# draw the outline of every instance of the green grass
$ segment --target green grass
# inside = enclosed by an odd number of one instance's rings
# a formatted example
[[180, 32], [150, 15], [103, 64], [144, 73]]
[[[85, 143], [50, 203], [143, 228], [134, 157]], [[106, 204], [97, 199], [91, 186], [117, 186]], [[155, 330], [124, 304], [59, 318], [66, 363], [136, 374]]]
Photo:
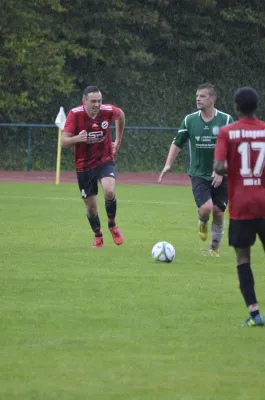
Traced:
[[[100, 214], [105, 237], [104, 249], [91, 249], [92, 237], [76, 185], [67, 185], [0, 183], [0, 264], [0, 294], [1, 298], [0, 319], [0, 400], [85, 400], [89, 399], [116, 400], [223, 400], [264, 399], [264, 329], [248, 329], [239, 327], [248, 314], [238, 289], [234, 252], [228, 247], [226, 233], [220, 259], [205, 258], [201, 254], [202, 243], [197, 238], [196, 211], [190, 188], [129, 186], [121, 185], [117, 187], [118, 209], [117, 221], [125, 236], [124, 246], [115, 246], [106, 227], [106, 218], [101, 192], [99, 196]], [[257, 293], [262, 309], [265, 305], [264, 256], [259, 243], [253, 250], [253, 269], [255, 273]], [[172, 242], [176, 250], [176, 258], [172, 264], [155, 264], [151, 258], [152, 245], [161, 240]]]

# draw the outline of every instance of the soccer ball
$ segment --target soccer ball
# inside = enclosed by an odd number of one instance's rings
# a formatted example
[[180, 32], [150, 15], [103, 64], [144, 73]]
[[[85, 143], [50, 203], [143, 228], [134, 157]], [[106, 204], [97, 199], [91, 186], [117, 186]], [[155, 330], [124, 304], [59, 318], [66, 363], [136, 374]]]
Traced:
[[156, 261], [161, 262], [165, 262], [169, 263], [173, 261], [175, 256], [175, 250], [173, 246], [169, 243], [164, 241], [156, 243], [152, 249], [152, 258]]

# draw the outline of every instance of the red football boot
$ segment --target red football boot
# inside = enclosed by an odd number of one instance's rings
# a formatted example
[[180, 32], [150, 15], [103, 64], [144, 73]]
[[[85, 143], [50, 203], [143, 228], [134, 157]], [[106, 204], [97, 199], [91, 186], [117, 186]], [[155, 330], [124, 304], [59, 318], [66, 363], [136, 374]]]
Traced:
[[110, 233], [111, 232], [113, 240], [114, 241], [116, 245], [121, 245], [123, 243], [124, 239], [123, 235], [117, 226], [116, 226], [109, 228]]
[[96, 248], [102, 248], [103, 246], [103, 236], [96, 236], [94, 237], [93, 246], [91, 247]]

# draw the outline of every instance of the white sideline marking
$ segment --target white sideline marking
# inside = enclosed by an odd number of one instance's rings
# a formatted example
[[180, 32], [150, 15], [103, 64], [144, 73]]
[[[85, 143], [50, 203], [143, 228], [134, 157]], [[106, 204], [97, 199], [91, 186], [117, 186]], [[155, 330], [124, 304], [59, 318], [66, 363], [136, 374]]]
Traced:
[[[3, 193], [0, 195], [0, 199], [4, 199], [33, 200], [54, 201], [78, 201], [82, 200], [81, 198], [61, 197], [47, 197], [41, 196], [43, 197], [27, 196], [20, 196], [19, 194], [16, 196], [12, 195], [8, 195], [8, 193]], [[177, 201], [173, 202], [160, 201], [144, 200], [122, 200], [118, 199], [118, 203], [135, 203], [144, 204], [165, 205], [175, 205], [173, 206], [184, 204]]]

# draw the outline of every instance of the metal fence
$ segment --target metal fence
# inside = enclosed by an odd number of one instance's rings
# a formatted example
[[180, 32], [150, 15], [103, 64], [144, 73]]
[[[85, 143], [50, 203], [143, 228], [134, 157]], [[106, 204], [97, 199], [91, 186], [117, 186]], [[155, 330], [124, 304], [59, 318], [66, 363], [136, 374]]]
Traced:
[[[0, 123], [0, 146], [1, 150], [0, 165], [0, 169], [4, 170], [35, 171], [56, 171], [56, 166], [58, 131], [57, 125], [49, 124], [32, 124]], [[159, 171], [163, 168], [168, 152], [169, 147], [176, 133], [177, 128], [148, 126], [126, 126], [121, 147], [116, 160], [117, 167], [120, 171], [127, 172], [152, 171]], [[73, 157], [73, 148], [62, 149], [61, 160], [61, 170], [66, 171], [70, 171], [74, 170]], [[188, 157], [187, 150], [185, 149], [181, 153], [176, 163], [174, 163], [173, 171], [186, 171], [188, 163]], [[114, 137], [114, 125], [110, 130]]]

